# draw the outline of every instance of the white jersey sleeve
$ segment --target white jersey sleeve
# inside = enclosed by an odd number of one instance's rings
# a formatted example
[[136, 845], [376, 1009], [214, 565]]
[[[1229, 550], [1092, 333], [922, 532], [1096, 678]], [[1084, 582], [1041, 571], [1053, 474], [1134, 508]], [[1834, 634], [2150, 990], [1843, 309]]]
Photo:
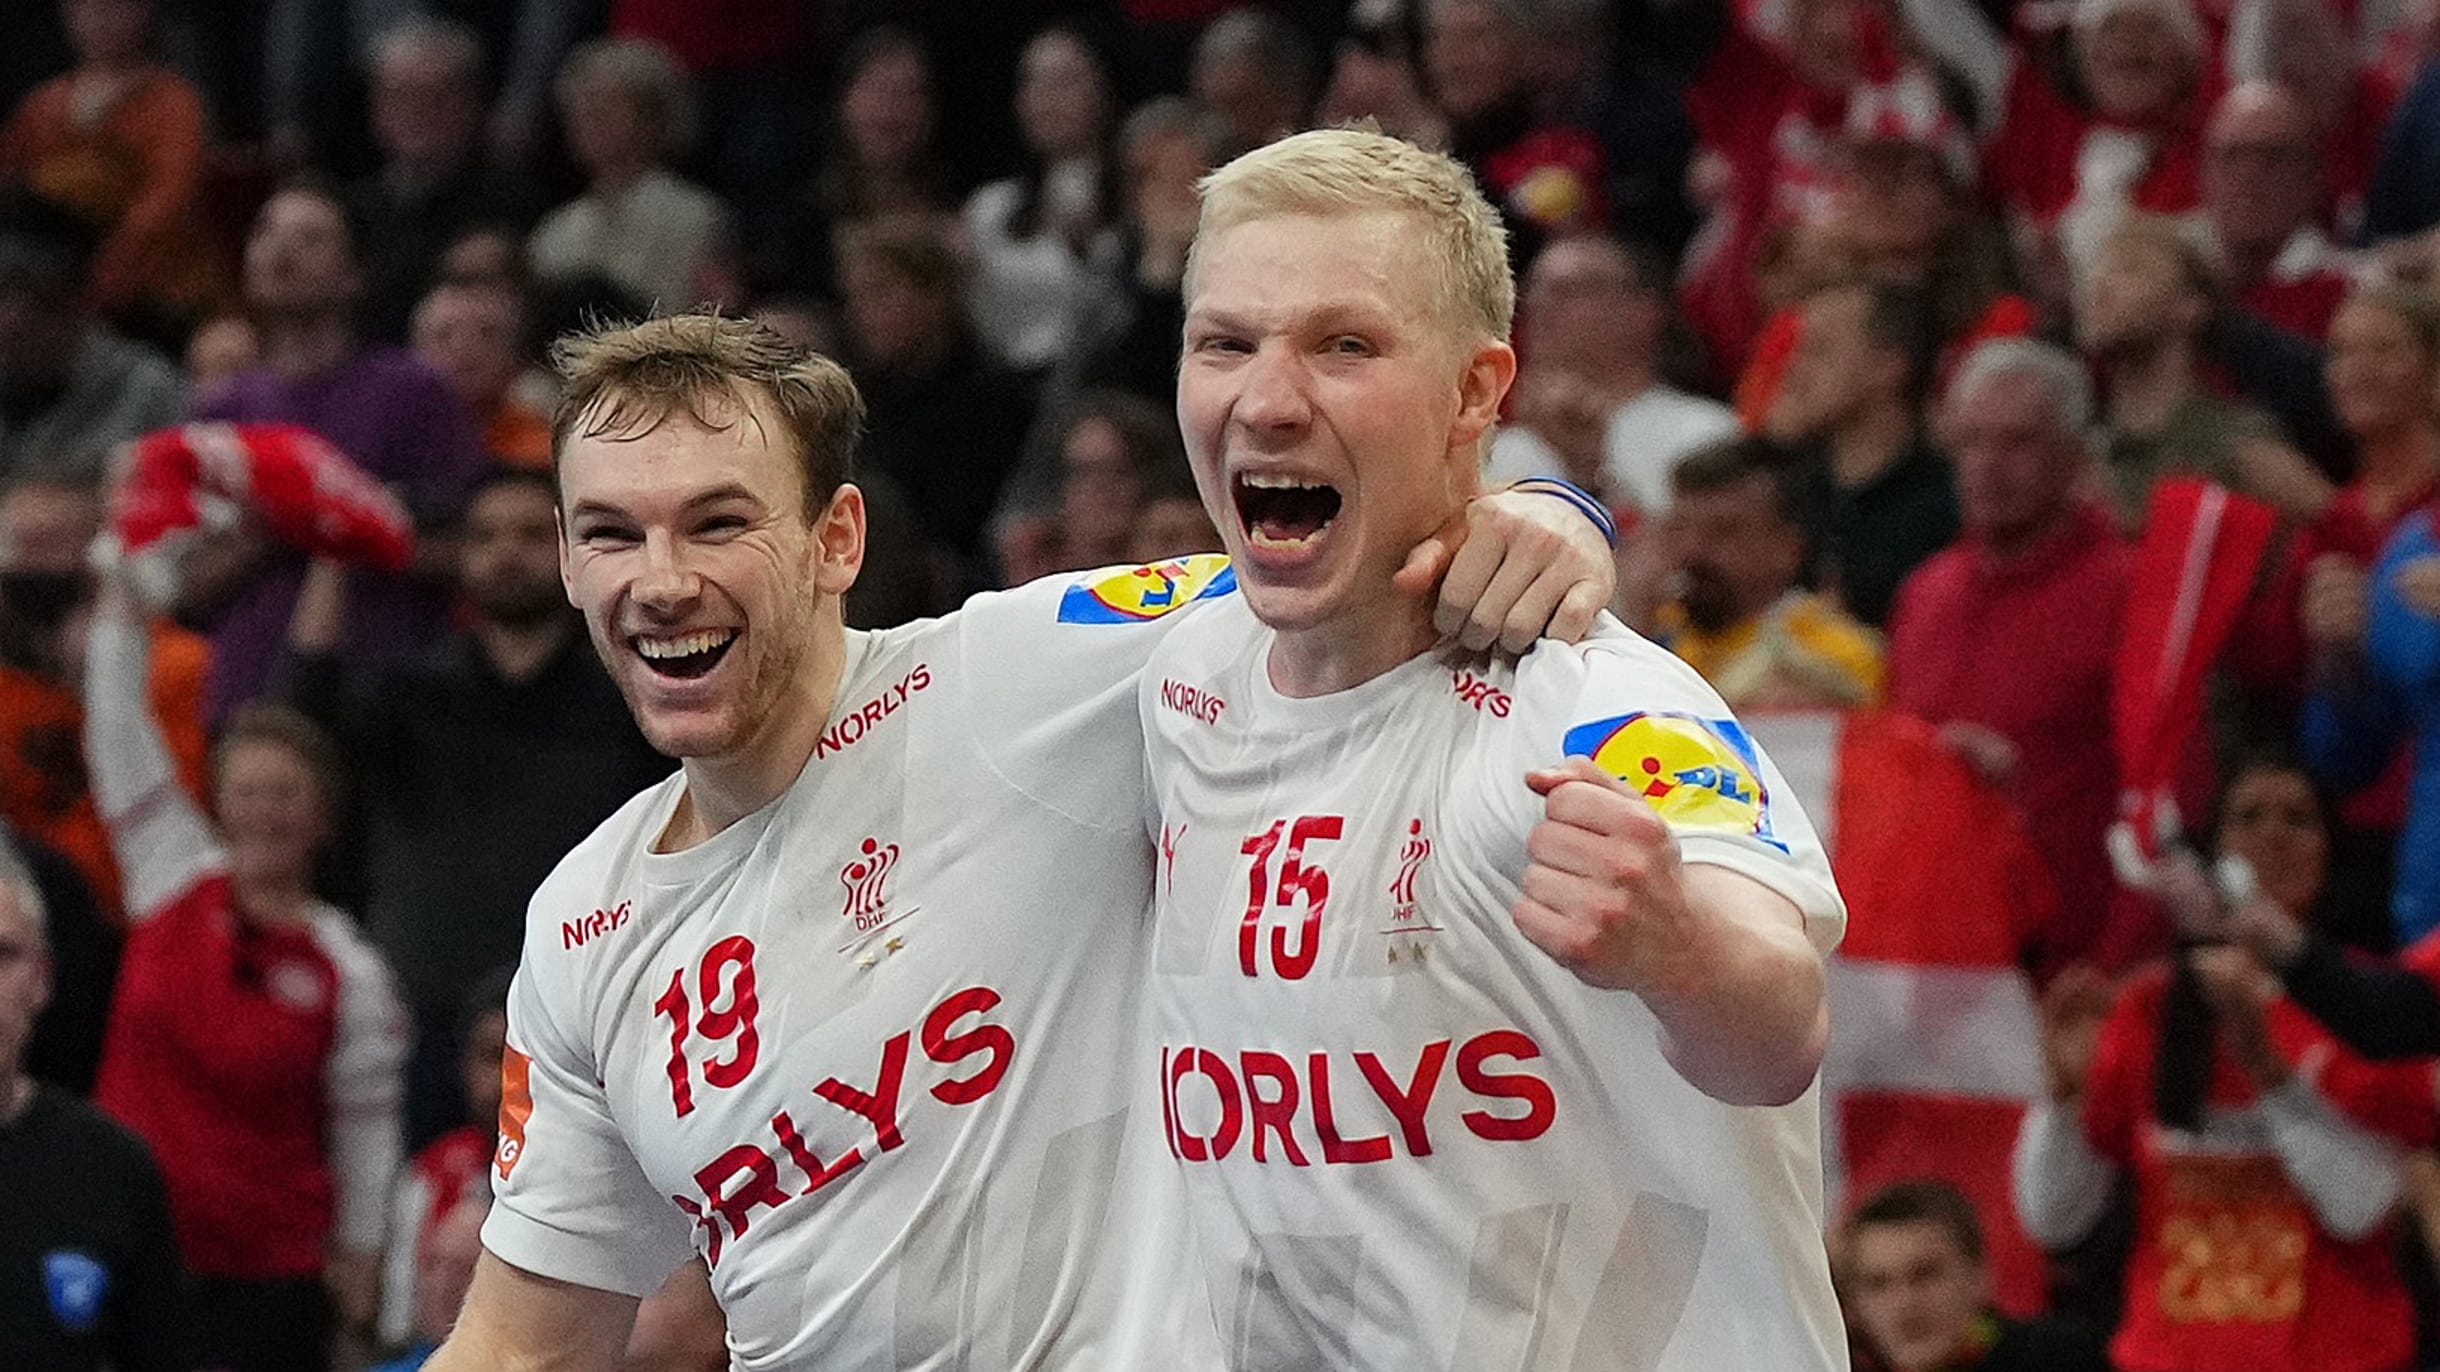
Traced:
[[[654, 1291], [692, 1253], [685, 1216], [647, 1178], [611, 1113], [600, 1064], [588, 1041], [569, 1029], [587, 1022], [587, 1008], [576, 1004], [565, 961], [535, 955], [542, 935], [557, 931], [557, 921], [529, 916], [527, 949], [509, 994], [499, 1137], [491, 1178], [495, 1200], [482, 1230], [485, 1248], [514, 1266], [549, 1278], [641, 1297]], [[593, 841], [573, 852], [535, 896], [537, 910], [557, 910], [560, 878], [572, 868], [590, 868]], [[675, 778], [631, 802], [628, 810], [660, 801]], [[603, 830], [623, 833], [626, 810]]]
[[1846, 912], [1821, 841], [1780, 772], [1712, 688], [1685, 662], [1605, 616], [1595, 635], [1578, 645], [1544, 644], [1519, 662], [1514, 683], [1521, 728], [1505, 731], [1511, 749], [1503, 764], [1515, 775], [1482, 777], [1488, 793], [1505, 799], [1495, 810], [1519, 841], [1543, 816], [1543, 801], [1524, 785], [1522, 773], [1581, 755], [1641, 793], [1670, 825], [1685, 861], [1720, 865], [1762, 883], [1799, 907], [1812, 945], [1826, 955], [1844, 934]]

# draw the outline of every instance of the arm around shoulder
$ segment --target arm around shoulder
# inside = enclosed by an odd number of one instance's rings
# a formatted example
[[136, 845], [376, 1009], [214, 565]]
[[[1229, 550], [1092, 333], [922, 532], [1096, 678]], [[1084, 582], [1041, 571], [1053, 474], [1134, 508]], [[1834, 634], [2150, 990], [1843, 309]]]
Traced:
[[479, 1257], [463, 1309], [447, 1340], [426, 1365], [428, 1372], [614, 1372], [620, 1365], [640, 1300], [634, 1296], [553, 1280], [521, 1269], [486, 1252]]

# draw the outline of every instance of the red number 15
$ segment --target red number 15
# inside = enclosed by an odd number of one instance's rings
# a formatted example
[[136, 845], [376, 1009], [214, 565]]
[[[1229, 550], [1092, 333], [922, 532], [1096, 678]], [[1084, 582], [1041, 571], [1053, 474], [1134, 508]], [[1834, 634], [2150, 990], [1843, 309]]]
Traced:
[[[696, 971], [702, 1012], [698, 1021], [687, 994], [685, 968], [674, 971], [667, 990], [654, 1004], [655, 1015], [667, 1015], [673, 1022], [668, 1070], [675, 1113], [682, 1118], [694, 1108], [691, 1067], [686, 1050], [691, 1031], [713, 1040], [735, 1040], [727, 1058], [707, 1058], [701, 1065], [705, 1082], [723, 1090], [743, 1082], [754, 1068], [760, 1050], [755, 1021], [758, 1010], [752, 941], [740, 935], [721, 939], [706, 951]], [[714, 1008], [725, 992], [728, 1002], [725, 1008]]]
[[[1304, 905], [1297, 944], [1291, 949], [1289, 929], [1283, 925], [1271, 928], [1270, 957], [1276, 974], [1287, 979], [1301, 979], [1311, 971], [1319, 951], [1319, 927], [1329, 894], [1328, 876], [1319, 866], [1305, 866], [1303, 848], [1309, 840], [1339, 840], [1343, 831], [1343, 816], [1323, 815], [1276, 821], [1265, 832], [1246, 838], [1240, 851], [1252, 857], [1249, 902], [1240, 928], [1239, 951], [1243, 975], [1256, 977], [1262, 917], [1273, 904], [1292, 908], [1300, 899]], [[1269, 861], [1279, 846], [1283, 829], [1287, 830], [1287, 847], [1274, 892], [1270, 880]]]

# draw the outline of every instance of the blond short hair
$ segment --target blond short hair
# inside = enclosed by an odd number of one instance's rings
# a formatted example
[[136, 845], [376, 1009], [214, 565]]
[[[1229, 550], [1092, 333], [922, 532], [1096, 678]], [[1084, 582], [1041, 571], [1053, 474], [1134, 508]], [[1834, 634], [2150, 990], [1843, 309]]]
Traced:
[[1369, 128], [1340, 128], [1300, 133], [1248, 152], [1207, 175], [1200, 183], [1201, 212], [1186, 271], [1187, 294], [1192, 296], [1200, 247], [1214, 232], [1254, 220], [1293, 214], [1332, 216], [1382, 212], [1404, 212], [1425, 228], [1437, 306], [1444, 322], [1484, 342], [1508, 340], [1516, 303], [1505, 226], [1461, 162]]
[[573, 437], [607, 434], [622, 437], [641, 436], [681, 413], [706, 427], [726, 427], [712, 423], [711, 406], [727, 405], [777, 418], [803, 469], [807, 519], [817, 519], [839, 486], [852, 477], [852, 461], [866, 415], [864, 400], [845, 370], [828, 358], [792, 343], [763, 322], [705, 312], [654, 318], [637, 324], [599, 327], [558, 339], [550, 353], [564, 390], [552, 416], [554, 467]]

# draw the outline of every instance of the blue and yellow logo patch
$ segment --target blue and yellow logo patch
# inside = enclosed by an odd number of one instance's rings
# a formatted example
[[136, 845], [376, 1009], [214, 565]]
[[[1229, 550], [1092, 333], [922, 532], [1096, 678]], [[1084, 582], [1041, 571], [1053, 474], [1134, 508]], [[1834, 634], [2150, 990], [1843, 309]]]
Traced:
[[1237, 589], [1237, 578], [1225, 555], [1207, 552], [1105, 575], [1073, 585], [1062, 596], [1057, 615], [1058, 622], [1093, 624], [1137, 623], [1156, 619], [1190, 602], [1229, 594]]
[[1734, 720], [1705, 718], [1677, 712], [1639, 712], [1576, 726], [1565, 734], [1562, 748], [1567, 755], [1583, 756], [1640, 792], [1671, 825], [1679, 828], [1748, 834], [1786, 852], [1786, 846], [1771, 832], [1769, 795], [1762, 779], [1760, 754], [1750, 735]]

